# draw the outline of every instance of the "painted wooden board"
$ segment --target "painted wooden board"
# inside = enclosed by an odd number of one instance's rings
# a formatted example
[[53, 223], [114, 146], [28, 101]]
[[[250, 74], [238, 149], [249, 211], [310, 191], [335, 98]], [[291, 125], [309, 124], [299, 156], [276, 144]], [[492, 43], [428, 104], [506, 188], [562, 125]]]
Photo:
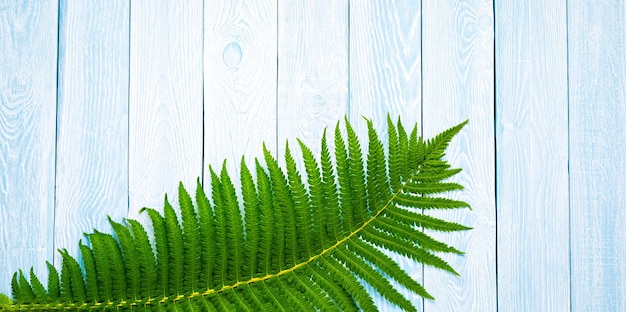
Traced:
[[[387, 112], [395, 120], [398, 116], [402, 117], [402, 122], [409, 131], [416, 122], [421, 122], [421, 21], [420, 1], [403, 1], [396, 3], [388, 1], [352, 1], [350, 6], [350, 97], [349, 118], [363, 139], [367, 136], [366, 125], [361, 116], [372, 119], [376, 128], [379, 133], [386, 133], [387, 128], [386, 117]], [[422, 266], [407, 258], [399, 255], [390, 255], [415, 279], [422, 282]], [[382, 311], [400, 310], [380, 296], [374, 296], [375, 301]], [[410, 295], [407, 290], [400, 291], [407, 296], [419, 311], [423, 311], [423, 301], [421, 297]], [[381, 138], [386, 145], [387, 140], [386, 136]]]
[[[82, 234], [95, 229], [110, 232], [107, 215], [119, 223], [127, 214], [128, 208], [128, 120], [129, 26], [129, 1], [102, 1], [60, 2], [60, 26], [58, 78], [58, 106], [56, 203], [55, 220], [55, 248], [67, 248], [71, 255], [78, 255], [78, 240], [87, 241]], [[55, 264], [60, 267], [60, 256], [55, 256]]]
[[139, 209], [145, 206], [162, 209], [164, 194], [168, 193], [172, 203], [177, 203], [177, 189], [179, 180], [194, 190], [196, 180], [202, 173], [203, 108], [202, 91], [203, 68], [202, 64], [203, 28], [203, 1], [161, 1], [131, 1], [131, 7], [129, 141], [129, 216], [135, 218]]
[[227, 158], [227, 167], [234, 181], [239, 181], [239, 172], [241, 157], [245, 155], [248, 166], [253, 165], [255, 156], [262, 158], [262, 143], [265, 142], [270, 149], [275, 150], [276, 132], [277, 44], [277, 8], [276, 1], [234, 1], [225, 0], [206, 2], [204, 6], [204, 163], [203, 167], [205, 182], [210, 180], [209, 164], [216, 170], [221, 170], [222, 162]]
[[0, 293], [11, 294], [10, 282], [13, 272], [33, 266], [37, 275], [47, 276], [45, 260], [53, 261], [54, 214], [56, 90], [58, 6], [57, 1], [1, 1], [0, 6], [0, 189]]
[[624, 125], [626, 118], [626, 53], [626, 4], [622, 1], [585, 2], [587, 1], [568, 1], [569, 83], [569, 121], [570, 172], [571, 260], [571, 302], [573, 311], [626, 311], [626, 232], [624, 228], [626, 221], [626, 132]]
[[403, 124], [407, 127], [411, 127], [417, 122], [421, 123], [422, 69], [421, 43], [422, 37], [422, 22], [421, 1], [404, 1], [396, 2], [384, 0], [372, 0], [368, 1], [356, 1], [350, 4], [350, 117], [362, 133], [366, 133], [361, 115], [373, 120], [375, 126], [378, 131], [386, 131], [387, 127], [386, 117], [387, 113], [395, 120], [398, 116], [402, 117]]
[[447, 158], [453, 166], [463, 168], [462, 172], [452, 179], [467, 187], [464, 191], [450, 194], [455, 198], [468, 202], [474, 210], [436, 211], [428, 214], [473, 227], [470, 232], [444, 233], [431, 233], [467, 253], [463, 256], [444, 254], [443, 259], [447, 261], [460, 273], [460, 277], [425, 266], [425, 286], [437, 300], [426, 300], [424, 311], [496, 311], [496, 242], [494, 148], [494, 92], [493, 1], [478, 0], [468, 1], [454, 1], [423, 1], [422, 11], [423, 121], [425, 137], [430, 137], [469, 118], [470, 122], [455, 138], [448, 149]]
[[314, 155], [319, 155], [321, 138], [325, 127], [332, 131], [336, 123], [348, 112], [348, 1], [308, 1], [301, 1], [278, 1], [278, 71], [277, 116], [278, 157], [280, 162], [284, 163], [285, 142], [289, 141], [290, 150], [300, 165], [300, 170], [304, 172], [300, 150], [296, 138], [300, 138], [313, 151]]
[[498, 267], [498, 307], [500, 311], [566, 311], [570, 308], [569, 273], [568, 139], [567, 58], [567, 26], [565, 1], [538, 2], [500, 1], [496, 3], [496, 75], [497, 79], [496, 100], [497, 193], [498, 227], [497, 247]]

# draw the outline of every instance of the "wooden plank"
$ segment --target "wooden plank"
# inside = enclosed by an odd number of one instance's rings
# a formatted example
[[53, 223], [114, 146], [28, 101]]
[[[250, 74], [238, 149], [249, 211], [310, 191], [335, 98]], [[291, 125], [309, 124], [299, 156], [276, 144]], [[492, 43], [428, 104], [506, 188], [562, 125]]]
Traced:
[[300, 138], [318, 156], [320, 149], [320, 143], [324, 128], [334, 129], [335, 123], [347, 113], [348, 100], [348, 1], [344, 0], [311, 1], [301, 0], [299, 1], [280, 1], [278, 5], [278, 76], [277, 121], [278, 152], [280, 161], [284, 160], [285, 143], [288, 139], [293, 156], [299, 159], [300, 151], [296, 138]]
[[[127, 215], [128, 205], [128, 103], [129, 43], [129, 2], [124, 0], [102, 2], [94, 0], [75, 2], [61, 1], [60, 15], [58, 111], [57, 168], [55, 230], [55, 248], [67, 248], [73, 256], [78, 254], [78, 240], [85, 240], [82, 233], [95, 229], [110, 232], [107, 215], [119, 222]], [[60, 257], [56, 256], [55, 261], [60, 268]]]
[[56, 92], [58, 5], [57, 1], [1, 1], [0, 6], [0, 40], [2, 47], [0, 54], [0, 269], [0, 293], [11, 294], [10, 281], [13, 273], [18, 269], [29, 269], [32, 265], [39, 276], [47, 276], [45, 261], [53, 258], [54, 210]]
[[210, 176], [208, 171], [209, 165], [220, 171], [223, 160], [227, 158], [227, 166], [234, 181], [240, 180], [238, 172], [243, 154], [249, 166], [253, 164], [254, 157], [262, 157], [262, 143], [265, 142], [270, 149], [275, 150], [276, 134], [277, 35], [277, 8], [276, 1], [265, 0], [252, 2], [221, 0], [205, 3], [204, 14], [204, 153], [204, 176], [207, 180]]
[[467, 253], [463, 256], [447, 255], [443, 256], [462, 276], [457, 276], [425, 266], [425, 286], [437, 300], [425, 302], [425, 311], [496, 311], [496, 284], [495, 177], [494, 137], [493, 122], [494, 118], [493, 1], [428, 1], [423, 3], [423, 41], [422, 46], [424, 135], [430, 137], [469, 118], [470, 124], [451, 142], [447, 158], [453, 166], [463, 168], [463, 172], [451, 179], [466, 186], [465, 190], [450, 195], [470, 203], [473, 210], [440, 211], [429, 214], [473, 227], [470, 232], [446, 233], [431, 233], [435, 238], [440, 238]]
[[411, 127], [417, 122], [421, 122], [422, 70], [421, 43], [422, 35], [421, 1], [405, 1], [369, 0], [350, 3], [350, 118], [361, 133], [366, 134], [365, 125], [361, 121], [363, 116], [372, 119], [377, 131], [386, 131], [387, 127], [386, 116], [388, 112], [394, 120], [401, 115], [404, 126]]
[[570, 164], [571, 266], [571, 302], [573, 311], [622, 311], [626, 310], [626, 236], [624, 229], [626, 217], [626, 128], [622, 125], [626, 119], [626, 56], [624, 52], [626, 45], [626, 4], [622, 1], [586, 2], [588, 1], [568, 1], [568, 14], [570, 126], [569, 131]]
[[202, 57], [203, 5], [202, 1], [174, 1], [161, 0], [157, 1], [131, 1], [130, 72], [129, 143], [129, 187], [130, 217], [136, 217], [136, 211], [145, 206], [162, 209], [164, 192], [170, 194], [171, 201], [177, 203], [177, 188], [179, 180], [193, 188], [196, 180], [202, 173], [203, 108], [202, 97]]
[[[367, 137], [366, 126], [361, 117], [362, 116], [372, 119], [379, 133], [387, 133], [386, 116], [388, 112], [394, 120], [401, 115], [404, 126], [410, 129], [421, 120], [421, 16], [421, 1], [373, 1], [354, 1], [350, 3], [350, 98], [349, 117], [362, 139]], [[405, 257], [394, 254], [390, 256], [416, 280], [423, 283], [422, 266]], [[375, 301], [382, 311], [390, 311], [399, 309], [380, 296], [374, 296]], [[408, 291], [402, 290], [403, 294], [409, 298], [419, 311], [423, 311], [423, 301], [421, 297], [410, 295]], [[386, 144], [387, 140], [386, 135], [382, 139]]]
[[498, 309], [502, 311], [546, 311], [569, 310], [569, 247], [567, 243], [569, 236], [568, 178], [567, 60], [566, 1], [538, 2], [502, 1], [496, 3], [496, 116], [498, 239], [497, 254], [498, 260]]

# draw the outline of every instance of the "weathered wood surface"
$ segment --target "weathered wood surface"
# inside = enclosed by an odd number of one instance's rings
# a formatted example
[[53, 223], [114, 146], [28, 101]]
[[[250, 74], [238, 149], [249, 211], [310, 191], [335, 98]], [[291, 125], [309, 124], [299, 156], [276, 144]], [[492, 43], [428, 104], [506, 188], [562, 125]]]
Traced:
[[289, 140], [289, 146], [293, 155], [302, 155], [296, 138], [300, 138], [315, 154], [319, 153], [323, 128], [328, 127], [328, 131], [333, 130], [336, 122], [344, 117], [348, 110], [348, 0], [329, 0], [317, 1], [299, 0], [297, 1], [281, 1], [278, 5], [278, 74], [277, 113], [277, 149], [280, 160], [284, 161], [285, 142]]
[[[615, 0], [592, 5], [581, 1], [525, 2], [486, 0], [414, 1], [164, 1], [28, 1], [0, 0], [0, 292], [10, 293], [9, 281], [13, 271], [32, 266], [45, 277], [45, 260], [53, 261], [56, 247], [75, 249], [82, 232], [94, 227], [107, 230], [105, 215], [146, 219], [136, 213], [143, 205], [160, 209], [165, 191], [175, 203], [178, 180], [193, 188], [198, 176], [206, 183], [209, 163], [218, 170], [225, 158], [232, 174], [244, 154], [249, 164], [261, 154], [261, 143], [282, 154], [286, 138], [297, 155], [296, 136], [317, 150], [321, 131], [346, 115], [360, 134], [366, 134], [361, 115], [373, 119], [378, 130], [386, 129], [385, 115], [402, 116], [405, 126], [418, 122], [426, 138], [468, 118], [471, 122], [453, 142], [448, 156], [451, 163], [465, 169], [456, 179], [469, 187], [453, 195], [472, 204], [473, 210], [440, 213], [475, 228], [445, 239], [468, 254], [446, 257], [461, 274], [459, 278], [395, 257], [437, 297], [436, 301], [411, 298], [420, 311], [514, 311], [534, 310], [611, 311], [626, 310], [624, 239], [624, 141], [626, 59], [624, 55], [625, 4]], [[384, 311], [398, 309], [379, 297], [374, 298]]]
[[203, 107], [203, 57], [202, 53], [203, 39], [203, 2], [198, 0], [188, 1], [131, 1], [129, 127], [129, 217], [137, 218], [137, 211], [143, 207], [162, 209], [164, 193], [168, 193], [172, 203], [177, 203], [177, 190], [179, 180], [189, 186], [194, 186], [197, 178], [202, 175]]
[[568, 311], [570, 306], [570, 297], [568, 174], [567, 58], [566, 1], [533, 2], [517, 1], [498, 1], [496, 5], [496, 75], [497, 79], [496, 106], [497, 193], [498, 227], [497, 245], [498, 268], [498, 307], [500, 311]]
[[9, 293], [12, 274], [18, 269], [28, 269], [33, 266], [37, 274], [46, 274], [45, 260], [52, 260], [54, 251], [55, 181], [55, 139], [57, 80], [57, 42], [58, 6], [57, 1], [22, 2], [24, 1], [0, 1], [0, 286], [0, 292]]
[[574, 0], [568, 2], [569, 118], [570, 178], [571, 250], [571, 293], [572, 311], [626, 311], [626, 236], [626, 154], [626, 62], [626, 4], [622, 1], [587, 2]]
[[[78, 240], [84, 240], [83, 233], [95, 229], [110, 230], [106, 215], [118, 221], [127, 216], [128, 208], [128, 129], [129, 61], [129, 5], [127, 1], [92, 1], [64, 1], [60, 3], [59, 40], [57, 126], [56, 163], [56, 205], [54, 223], [55, 249], [66, 248], [72, 254], [78, 254]], [[55, 256], [55, 265], [60, 265], [60, 257]]]
[[277, 8], [276, 1], [242, 1], [220, 0], [204, 6], [204, 155], [203, 174], [205, 181], [210, 181], [209, 165], [219, 172], [225, 159], [229, 171], [234, 180], [238, 181], [241, 158], [244, 154], [248, 166], [253, 165], [255, 157], [262, 160], [262, 146], [263, 142], [273, 152], [276, 147], [276, 121], [277, 59]]
[[425, 1], [422, 6], [423, 126], [425, 136], [430, 137], [469, 118], [470, 124], [451, 142], [447, 158], [453, 166], [463, 168], [462, 172], [452, 179], [466, 186], [465, 190], [451, 195], [470, 204], [473, 211], [432, 211], [427, 213], [473, 227], [470, 232], [446, 233], [432, 233], [434, 238], [438, 237], [467, 253], [463, 256], [447, 255], [442, 258], [449, 262], [463, 278], [458, 278], [448, 273], [425, 267], [424, 276], [425, 286], [437, 300], [425, 302], [424, 311], [496, 311], [496, 248], [494, 146], [493, 122], [494, 118], [494, 90], [493, 7], [491, 1]]

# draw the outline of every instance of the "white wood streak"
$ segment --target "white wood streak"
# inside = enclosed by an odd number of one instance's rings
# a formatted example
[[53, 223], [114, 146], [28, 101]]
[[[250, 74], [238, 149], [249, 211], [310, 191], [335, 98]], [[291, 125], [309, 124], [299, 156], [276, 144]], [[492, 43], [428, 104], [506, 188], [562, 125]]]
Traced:
[[626, 3], [617, 0], [596, 2], [568, 0], [568, 14], [570, 126], [569, 131], [570, 163], [571, 265], [572, 311], [626, 311], [626, 229], [626, 152], [626, 128], [624, 124], [626, 117], [626, 31]]
[[498, 308], [502, 311], [569, 311], [569, 230], [568, 179], [567, 60], [566, 1], [539, 2], [503, 1], [496, 3], [496, 77], [498, 77], [496, 105], [498, 244]]
[[265, 0], [252, 2], [223, 0], [205, 3], [204, 32], [204, 166], [204, 183], [210, 183], [209, 165], [219, 172], [223, 161], [227, 158], [227, 167], [234, 181], [238, 182], [241, 157], [245, 155], [248, 167], [252, 168], [255, 156], [262, 160], [262, 143], [265, 142], [269, 149], [274, 150], [276, 142], [277, 29], [277, 8], [276, 1]]
[[0, 293], [11, 294], [10, 281], [13, 273], [21, 268], [29, 269], [32, 265], [37, 274], [46, 276], [45, 260], [52, 260], [54, 247], [53, 243], [54, 225], [54, 177], [56, 83], [58, 8], [57, 1], [0, 1]]
[[[363, 150], [367, 149], [366, 141], [367, 135], [366, 125], [361, 116], [372, 119], [377, 132], [383, 134], [387, 131], [386, 116], [388, 112], [394, 121], [401, 115], [403, 125], [410, 132], [415, 123], [421, 121], [421, 71], [422, 67], [421, 48], [421, 1], [355, 1], [350, 3], [350, 111], [349, 118], [362, 138]], [[388, 254], [418, 282], [423, 283], [422, 272], [422, 265], [406, 257], [395, 254]], [[380, 294], [373, 297], [382, 311], [397, 311], [398, 307], [389, 303]], [[400, 292], [409, 298], [419, 311], [423, 311], [423, 298], [414, 295], [401, 287]], [[380, 138], [387, 145], [387, 135]]]
[[202, 99], [202, 53], [203, 5], [202, 1], [161, 1], [131, 1], [131, 10], [129, 140], [129, 186], [130, 216], [135, 217], [138, 209], [145, 206], [162, 209], [164, 192], [169, 194], [170, 202], [177, 203], [177, 192], [178, 180], [194, 189], [196, 178], [202, 175], [203, 104]]
[[[86, 241], [82, 234], [95, 229], [110, 232], [107, 215], [119, 222], [126, 216], [128, 207], [128, 95], [129, 51], [129, 1], [112, 1], [102, 2], [93, 0], [76, 2], [62, 2], [60, 19], [59, 82], [56, 203], [55, 224], [55, 248], [67, 248], [71, 255], [78, 255], [78, 240]], [[60, 265], [60, 255], [55, 257], [55, 265]]]
[[425, 302], [425, 311], [495, 311], [496, 307], [495, 180], [494, 134], [493, 127], [494, 114], [493, 13], [493, 2], [481, 0], [477, 1], [428, 1], [423, 3], [423, 84], [424, 134], [429, 138], [468, 118], [471, 122], [452, 142], [448, 150], [447, 158], [453, 166], [465, 169], [452, 179], [466, 186], [465, 190], [449, 195], [469, 203], [474, 210], [434, 211], [428, 214], [474, 227], [470, 232], [446, 233], [431, 233], [435, 236], [467, 253], [463, 256], [444, 255], [443, 259], [447, 261], [460, 273], [460, 277], [425, 266], [425, 286], [437, 300]]

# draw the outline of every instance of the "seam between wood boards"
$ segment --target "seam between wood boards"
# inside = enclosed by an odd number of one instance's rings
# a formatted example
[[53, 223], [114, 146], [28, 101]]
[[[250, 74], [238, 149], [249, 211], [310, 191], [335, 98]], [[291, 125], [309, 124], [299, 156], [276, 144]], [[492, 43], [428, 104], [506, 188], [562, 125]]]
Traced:
[[566, 53], [566, 78], [567, 100], [567, 156], [567, 169], [568, 201], [568, 256], [569, 274], [568, 279], [569, 285], [569, 310], [572, 311], [573, 307], [572, 284], [572, 276], [573, 272], [572, 261], [572, 238], [571, 225], [572, 221], [571, 200], [571, 153], [570, 148], [571, 144], [570, 137], [570, 57], [569, 24], [570, 2], [569, 0], [565, 0], [565, 19]]
[[55, 255], [54, 251], [55, 249], [55, 231], [56, 221], [57, 199], [57, 180], [58, 148], [58, 138], [59, 126], [58, 122], [59, 108], [59, 80], [60, 60], [60, 56], [61, 16], [61, 3], [57, 1], [57, 36], [56, 41], [57, 45], [56, 54], [56, 69], [55, 110], [55, 132], [54, 141], [55, 139], [54, 148], [54, 180], [53, 196], [52, 227], [52, 262], [54, 265]]
[[497, 94], [498, 87], [497, 74], [497, 55], [496, 42], [497, 38], [496, 34], [498, 22], [498, 18], [496, 14], [496, 0], [493, 0], [492, 4], [493, 24], [493, 40], [492, 44], [493, 50], [493, 97], [493, 109], [494, 113], [493, 118], [493, 132], [494, 164], [493, 162], [494, 170], [494, 197], [495, 237], [495, 305], [496, 303], [495, 310], [499, 311], [499, 303], [498, 254], [498, 161], [497, 128], [498, 113], [497, 106], [498, 99]]

